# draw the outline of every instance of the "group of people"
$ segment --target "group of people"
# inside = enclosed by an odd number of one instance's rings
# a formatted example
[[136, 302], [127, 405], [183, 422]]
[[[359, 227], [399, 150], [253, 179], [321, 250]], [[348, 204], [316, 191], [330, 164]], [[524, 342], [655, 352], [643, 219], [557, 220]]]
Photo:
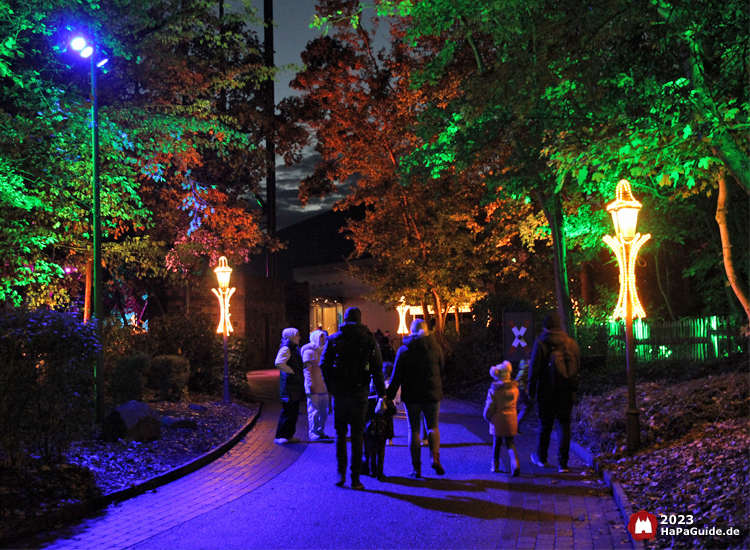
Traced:
[[[396, 354], [394, 364], [383, 360], [380, 342], [362, 322], [360, 309], [352, 307], [345, 310], [343, 323], [332, 336], [320, 329], [312, 332], [309, 343], [300, 348], [300, 335], [297, 329], [285, 328], [275, 363], [280, 372], [280, 394], [282, 408], [277, 427], [275, 444], [299, 443], [294, 436], [301, 403], [306, 397], [310, 440], [331, 439], [324, 431], [329, 409], [329, 394], [333, 396], [333, 406], [338, 485], [344, 486], [349, 465], [351, 489], [364, 490], [360, 477], [363, 472], [383, 480], [383, 464], [386, 440], [393, 438], [394, 401], [399, 393], [406, 410], [412, 477], [422, 477], [422, 426], [426, 427], [430, 466], [438, 476], [446, 473], [440, 459], [439, 411], [443, 393], [441, 378], [444, 358], [441, 348], [422, 319], [415, 319]], [[530, 457], [533, 463], [546, 468], [551, 432], [556, 419], [560, 429], [560, 438], [558, 462], [560, 472], [568, 471], [571, 414], [575, 396], [580, 353], [576, 342], [564, 332], [560, 315], [553, 313], [544, 318], [542, 335], [535, 341], [529, 362], [521, 361], [516, 380], [512, 380], [512, 364], [506, 361], [489, 369], [494, 380], [488, 392], [483, 412], [493, 439], [492, 472], [500, 472], [500, 449], [505, 442], [510, 458], [510, 473], [515, 476], [520, 475], [520, 460], [513, 441], [530, 404], [536, 402], [539, 418], [537, 451]], [[347, 456], [346, 434], [350, 432], [351, 460]]]

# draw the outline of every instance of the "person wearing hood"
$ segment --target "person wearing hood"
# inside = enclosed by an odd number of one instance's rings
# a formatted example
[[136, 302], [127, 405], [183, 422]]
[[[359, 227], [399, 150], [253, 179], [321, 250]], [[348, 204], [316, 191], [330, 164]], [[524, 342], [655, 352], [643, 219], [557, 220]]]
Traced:
[[[547, 459], [551, 433], [557, 419], [559, 436], [558, 466], [560, 473], [569, 472], [568, 465], [571, 434], [571, 419], [580, 364], [580, 351], [576, 342], [563, 330], [561, 316], [554, 311], [544, 318], [542, 334], [535, 340], [530, 359], [528, 393], [531, 400], [536, 399], [539, 424], [537, 452], [530, 457], [533, 463], [541, 467], [548, 467]], [[567, 370], [573, 375], [563, 384], [555, 383], [559, 378], [556, 373], [554, 353], [565, 364]]]
[[310, 336], [310, 342], [302, 347], [301, 351], [304, 368], [304, 385], [307, 401], [309, 436], [310, 441], [322, 439], [330, 439], [329, 435], [325, 434], [324, 430], [328, 414], [329, 398], [328, 390], [322, 376], [320, 365], [321, 356], [327, 337], [327, 332], [320, 330], [314, 330]]
[[428, 441], [431, 457], [431, 465], [438, 475], [446, 473], [440, 461], [439, 409], [443, 394], [441, 376], [441, 370], [445, 364], [442, 350], [434, 337], [428, 333], [427, 323], [421, 319], [416, 319], [411, 323], [410, 334], [404, 337], [402, 345], [398, 350], [393, 371], [387, 392], [387, 398], [393, 400], [401, 387], [401, 400], [406, 407], [409, 433], [409, 444], [413, 469], [411, 477], [421, 478], [421, 458], [420, 419], [423, 414], [428, 430]]
[[493, 455], [491, 471], [496, 473], [501, 472], [500, 461], [501, 447], [504, 439], [510, 458], [510, 471], [513, 477], [520, 476], [520, 464], [513, 439], [517, 434], [517, 418], [516, 407], [519, 394], [518, 382], [511, 380], [512, 365], [509, 361], [504, 362], [490, 368], [489, 372], [494, 381], [489, 388], [483, 412], [483, 418], [489, 422], [489, 432], [493, 437]]
[[360, 481], [360, 471], [362, 462], [365, 422], [370, 384], [374, 385], [378, 397], [385, 397], [385, 389], [382, 360], [379, 348], [373, 335], [366, 326], [361, 323], [361, 311], [355, 307], [349, 307], [344, 314], [344, 322], [336, 333], [330, 336], [323, 351], [320, 365], [325, 384], [333, 396], [337, 470], [339, 475], [338, 486], [344, 486], [346, 479], [347, 456], [346, 441], [347, 432], [351, 427], [351, 489], [363, 490], [364, 486]]
[[304, 368], [299, 348], [300, 336], [299, 331], [295, 328], [287, 328], [282, 331], [281, 345], [275, 360], [275, 365], [280, 371], [279, 379], [280, 399], [282, 403], [282, 410], [278, 421], [274, 444], [300, 443], [299, 439], [294, 436], [301, 402], [305, 398], [304, 377], [303, 372]]

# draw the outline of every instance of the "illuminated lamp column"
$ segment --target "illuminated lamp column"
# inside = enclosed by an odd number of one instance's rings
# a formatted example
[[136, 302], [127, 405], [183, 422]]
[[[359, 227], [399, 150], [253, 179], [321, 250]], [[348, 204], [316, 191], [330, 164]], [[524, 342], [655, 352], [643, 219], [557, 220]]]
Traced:
[[399, 316], [399, 325], [397, 333], [403, 341], [403, 336], [409, 333], [406, 321], [406, 313], [410, 310], [410, 306], [406, 305], [404, 297], [402, 297], [400, 303], [396, 308], [398, 312]]
[[638, 212], [642, 206], [632, 195], [630, 183], [624, 179], [618, 183], [616, 190], [616, 200], [607, 206], [607, 210], [611, 213], [616, 231], [616, 238], [609, 235], [602, 238], [612, 249], [618, 261], [620, 272], [620, 291], [617, 305], [613, 314], [613, 319], [624, 318], [626, 323], [626, 357], [628, 392], [628, 407], [626, 411], [627, 427], [627, 448], [630, 453], [638, 450], [640, 443], [639, 412], [636, 406], [635, 385], [635, 347], [633, 335], [633, 317], [644, 318], [645, 314], [636, 291], [635, 265], [639, 250], [650, 237], [650, 234], [641, 235], [636, 232]]
[[223, 333], [224, 368], [223, 383], [223, 403], [230, 403], [228, 368], [228, 333], [234, 332], [230, 321], [229, 304], [230, 299], [236, 288], [229, 288], [230, 277], [232, 270], [227, 264], [227, 258], [223, 256], [219, 259], [219, 266], [214, 270], [218, 279], [219, 289], [211, 289], [219, 300], [220, 306], [220, 321], [217, 329], [217, 333]]

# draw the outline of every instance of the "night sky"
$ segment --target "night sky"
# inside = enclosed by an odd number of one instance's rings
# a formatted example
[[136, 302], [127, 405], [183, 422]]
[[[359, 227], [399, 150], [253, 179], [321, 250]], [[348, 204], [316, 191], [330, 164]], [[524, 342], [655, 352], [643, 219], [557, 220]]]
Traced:
[[[280, 66], [293, 64], [302, 67], [301, 54], [309, 41], [321, 35], [320, 29], [310, 28], [310, 23], [315, 13], [316, 0], [274, 0], [274, 19], [277, 24], [274, 31], [275, 53], [275, 65]], [[317, 160], [317, 156], [311, 146], [305, 154], [301, 164], [291, 167], [284, 166], [281, 159], [277, 158], [277, 187], [277, 230], [329, 209], [337, 201], [341, 199], [343, 195], [334, 195], [321, 199], [310, 199], [307, 206], [303, 207], [298, 198], [299, 182], [311, 173]], [[283, 72], [276, 81], [275, 98], [277, 103], [287, 96], [296, 93], [288, 87], [289, 83], [294, 77], [296, 70], [292, 69]], [[252, 0], [258, 11], [258, 17], [263, 18], [263, 0]], [[259, 26], [257, 30], [260, 39], [263, 40], [263, 29]]]

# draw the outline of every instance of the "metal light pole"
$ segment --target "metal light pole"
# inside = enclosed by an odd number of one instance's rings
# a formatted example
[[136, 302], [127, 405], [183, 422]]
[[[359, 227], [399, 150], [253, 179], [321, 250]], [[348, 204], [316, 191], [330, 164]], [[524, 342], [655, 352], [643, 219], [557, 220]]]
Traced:
[[638, 450], [640, 443], [639, 412], [636, 405], [635, 384], [635, 344], [633, 336], [633, 317], [644, 318], [645, 314], [636, 291], [635, 276], [635, 264], [639, 250], [650, 237], [650, 234], [641, 235], [636, 232], [637, 216], [642, 204], [634, 199], [629, 182], [623, 179], [618, 183], [616, 191], [616, 201], [607, 206], [607, 210], [611, 213], [616, 231], [616, 238], [606, 234], [604, 241], [611, 247], [617, 258], [620, 270], [620, 294], [613, 318], [625, 318], [627, 383], [628, 387], [628, 407], [626, 411], [627, 427], [627, 448], [630, 453]]
[[228, 267], [226, 257], [222, 256], [219, 261], [219, 266], [214, 270], [218, 278], [219, 289], [211, 289], [218, 299], [220, 304], [220, 321], [217, 329], [217, 333], [223, 333], [224, 368], [223, 383], [223, 403], [229, 403], [230, 399], [228, 369], [228, 333], [234, 331], [230, 321], [229, 305], [229, 301], [236, 288], [229, 288], [229, 282], [232, 269]]
[[77, 36], [71, 40], [71, 48], [76, 51], [84, 58], [90, 58], [91, 74], [92, 118], [92, 165], [93, 198], [92, 215], [93, 237], [93, 294], [95, 327], [100, 346], [94, 373], [95, 393], [95, 419], [97, 423], [101, 422], [103, 415], [103, 366], [104, 360], [102, 283], [101, 272], [101, 232], [99, 162], [98, 101], [96, 69], [101, 67], [109, 60], [105, 59], [100, 60], [96, 46], [93, 42], [89, 44], [86, 39], [81, 36]]

